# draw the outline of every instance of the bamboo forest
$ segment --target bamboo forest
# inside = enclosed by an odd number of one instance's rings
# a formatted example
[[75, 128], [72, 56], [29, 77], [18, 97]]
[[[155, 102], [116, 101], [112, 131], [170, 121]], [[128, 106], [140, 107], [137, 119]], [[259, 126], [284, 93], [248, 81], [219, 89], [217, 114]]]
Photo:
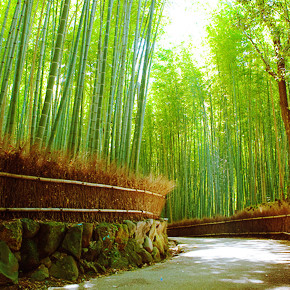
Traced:
[[[0, 135], [3, 148], [20, 148], [27, 151], [39, 150], [47, 154], [54, 152], [65, 155], [69, 161], [79, 155], [103, 159], [107, 164], [114, 163], [130, 172], [146, 175], [163, 176], [175, 182], [175, 188], [168, 196], [162, 215], [172, 221], [194, 218], [229, 216], [247, 207], [289, 198], [290, 185], [289, 181], [290, 117], [289, 102], [290, 0], [243, 0], [221, 1], [212, 12], [202, 36], [207, 52], [203, 56], [203, 66], [199, 62], [200, 56], [193, 51], [194, 41], [180, 43], [173, 46], [160, 45], [160, 40], [168, 24], [167, 8], [172, 1], [162, 0], [2, 0], [0, 6]], [[197, 1], [192, 0], [190, 5], [195, 6]]]

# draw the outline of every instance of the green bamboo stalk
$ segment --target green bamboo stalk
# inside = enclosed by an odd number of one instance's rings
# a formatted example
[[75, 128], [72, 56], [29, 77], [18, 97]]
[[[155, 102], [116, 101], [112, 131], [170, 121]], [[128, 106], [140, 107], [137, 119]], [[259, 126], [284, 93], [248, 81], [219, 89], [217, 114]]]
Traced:
[[[3, 68], [5, 59], [6, 59], [6, 63], [2, 83], [0, 97], [0, 109], [6, 96], [9, 80], [9, 77], [12, 67], [13, 60], [15, 51], [16, 50], [20, 27], [20, 25], [22, 22], [24, 8], [22, 8], [19, 20], [18, 29], [17, 27], [17, 23], [19, 14], [21, 7], [21, 1], [19, 0], [15, 8], [14, 14], [10, 28], [9, 35], [7, 42], [7, 45], [5, 51], [7, 51], [7, 53], [4, 52], [3, 59], [2, 58], [1, 68]], [[0, 124], [1, 126], [0, 127], [2, 128], [2, 124]], [[7, 59], [6, 57], [7, 54]]]
[[97, 2], [96, 0], [93, 0], [90, 17], [88, 25], [88, 30], [86, 31], [86, 35], [83, 49], [81, 65], [79, 73], [79, 78], [76, 92], [72, 120], [72, 124], [70, 132], [70, 137], [68, 146], [68, 150], [69, 150], [71, 154], [74, 154], [75, 146], [75, 144], [77, 140], [77, 131], [79, 115], [79, 111], [81, 106], [81, 101], [83, 97], [84, 80], [85, 76], [87, 59], [91, 38], [92, 31], [94, 22]]
[[[2, 51], [2, 45], [4, 37], [5, 28], [7, 20], [10, 7], [11, 1], [12, 0], [9, 0], [7, 4], [4, 17], [2, 25], [2, 27], [0, 35], [0, 55]], [[2, 66], [0, 70], [2, 71]], [[1, 76], [0, 79], [1, 81]]]
[[[27, 134], [27, 128], [29, 128], [32, 126], [28, 123], [31, 121], [33, 101], [33, 94], [34, 76], [36, 57], [37, 51], [39, 44], [39, 39], [43, 15], [45, 4], [43, 0], [42, 5], [38, 27], [35, 41], [36, 45], [35, 46], [31, 63], [30, 72], [28, 66], [28, 61], [26, 58], [26, 76], [25, 85], [24, 100], [22, 106], [22, 110], [20, 118], [18, 122], [17, 136], [16, 141], [17, 139], [17, 146], [20, 146], [20, 142], [26, 142], [28, 138], [29, 141], [29, 134]], [[29, 31], [31, 31], [38, 10], [39, 0], [37, 2], [34, 8], [34, 13], [31, 22], [30, 26]], [[29, 71], [29, 77], [27, 77]]]
[[116, 105], [114, 125], [116, 129], [115, 130], [115, 154], [114, 159], [119, 160], [120, 156], [121, 137], [122, 115], [122, 100], [124, 88], [125, 81], [126, 65], [127, 49], [130, 24], [130, 20], [132, 4], [132, 0], [125, 1], [124, 8], [124, 21], [122, 39], [122, 50], [120, 60], [120, 73], [118, 86], [116, 94]]
[[44, 58], [46, 41], [47, 31], [50, 16], [51, 6], [51, 0], [48, 0], [47, 2], [45, 19], [42, 30], [42, 38], [39, 56], [38, 67], [36, 77], [35, 89], [34, 91], [33, 106], [31, 120], [30, 141], [30, 147], [31, 149], [34, 143], [36, 126], [37, 122], [37, 108], [38, 108], [40, 104], [39, 100], [41, 95], [41, 82], [40, 80], [44, 65]]
[[230, 68], [232, 76], [233, 88], [233, 99], [234, 111], [236, 132], [235, 136], [236, 150], [237, 153], [235, 157], [236, 161], [235, 160], [236, 166], [236, 171], [237, 187], [237, 191], [236, 206], [237, 210], [242, 210], [244, 206], [244, 197], [243, 190], [242, 177], [241, 170], [242, 172], [241, 159], [241, 148], [240, 144], [239, 127], [237, 101], [236, 85], [235, 76], [232, 68]]
[[111, 21], [112, 12], [113, 4], [114, 0], [109, 0], [108, 6], [107, 19], [105, 35], [103, 51], [102, 58], [103, 56], [102, 63], [100, 77], [99, 91], [98, 96], [98, 106], [97, 115], [96, 126], [93, 131], [94, 136], [95, 135], [94, 139], [94, 143], [93, 147], [96, 152], [100, 152], [100, 129], [101, 123], [102, 107], [104, 94], [105, 82], [106, 68], [108, 49], [109, 37]]
[[144, 63], [141, 83], [140, 92], [140, 97], [138, 107], [134, 137], [135, 141], [133, 146], [132, 159], [133, 169], [138, 172], [139, 159], [141, 143], [142, 133], [143, 127], [142, 129], [142, 124], [144, 120], [144, 115], [143, 113], [145, 109], [145, 99], [146, 83], [147, 75], [149, 67], [149, 62], [150, 44], [152, 27], [154, 11], [155, 7], [155, 0], [152, 0], [149, 13], [149, 18], [148, 29], [146, 39], [146, 49], [144, 59]]
[[53, 123], [51, 132], [47, 148], [48, 151], [51, 150], [52, 144], [54, 140], [55, 136], [56, 133], [60, 123], [61, 117], [64, 111], [67, 100], [69, 95], [70, 87], [73, 77], [75, 69], [77, 54], [78, 49], [80, 40], [81, 32], [84, 20], [84, 16], [87, 8], [88, 2], [89, 1], [85, 1], [83, 7], [76, 38], [74, 45], [72, 48], [71, 53], [70, 62], [68, 67], [66, 79], [64, 84], [64, 88], [62, 94], [62, 96], [56, 117]]
[[96, 63], [95, 72], [94, 87], [93, 91], [91, 108], [90, 113], [88, 128], [87, 135], [87, 147], [90, 152], [93, 152], [94, 146], [95, 136], [94, 132], [96, 125], [97, 116], [98, 104], [98, 97], [100, 77], [101, 71], [102, 49], [102, 42], [103, 26], [103, 22], [105, 6], [105, 1], [103, 1], [103, 5], [100, 6], [100, 28], [99, 32], [98, 51], [98, 55]]
[[[118, 73], [118, 70], [117, 65], [119, 60], [118, 45], [119, 20], [120, 16], [120, 0], [118, 0], [117, 6], [116, 17], [115, 27], [114, 38], [114, 48], [113, 52], [112, 69], [111, 73], [110, 94], [108, 100], [107, 110], [106, 117], [106, 122], [104, 136], [104, 143], [102, 152], [102, 156], [108, 159], [109, 155], [110, 130], [112, 118], [113, 110], [113, 105], [116, 88], [116, 81]], [[112, 148], [114, 147], [113, 145]]]
[[[124, 129], [123, 132], [125, 143], [123, 148], [124, 159], [127, 165], [128, 163], [129, 165], [130, 151], [131, 136], [132, 124], [132, 115], [135, 97], [135, 86], [136, 78], [135, 73], [137, 61], [138, 51], [138, 47], [140, 39], [140, 20], [141, 4], [141, 0], [138, 1], [138, 6], [136, 24], [135, 32], [134, 47], [132, 59], [132, 64], [131, 75], [129, 91], [128, 102], [128, 111], [125, 117], [128, 121], [127, 130]], [[137, 72], [137, 75], [139, 75], [139, 72]], [[143, 15], [144, 17], [144, 12]]]
[[78, 72], [77, 79], [77, 84], [75, 92], [73, 109], [72, 113], [70, 130], [69, 131], [68, 143], [67, 145], [68, 153], [72, 156], [74, 156], [75, 152], [75, 145], [77, 141], [76, 138], [78, 137], [77, 135], [79, 123], [79, 113], [81, 104], [83, 97], [82, 75], [85, 68], [84, 67], [84, 59], [86, 47], [86, 43], [88, 30], [89, 20], [89, 4], [86, 9], [84, 24], [83, 28], [82, 45], [80, 51], [80, 56]]
[[48, 116], [52, 101], [53, 93], [53, 88], [57, 74], [59, 66], [61, 53], [61, 49], [65, 36], [64, 34], [68, 17], [69, 8], [70, 4], [70, 0], [65, 0], [64, 2], [63, 9], [61, 14], [57, 37], [54, 50], [53, 59], [51, 63], [46, 92], [46, 94], [42, 111], [40, 120], [39, 122], [35, 140], [35, 144], [36, 148], [41, 148], [44, 136], [44, 131], [47, 124]]
[[18, 54], [15, 72], [15, 76], [13, 84], [12, 92], [9, 109], [5, 132], [6, 135], [12, 136], [13, 131], [15, 124], [15, 115], [16, 105], [18, 98], [20, 87], [21, 80], [25, 59], [30, 33], [30, 24], [32, 8], [33, 3], [32, 0], [28, 0], [23, 4], [26, 5], [24, 18], [21, 39]]

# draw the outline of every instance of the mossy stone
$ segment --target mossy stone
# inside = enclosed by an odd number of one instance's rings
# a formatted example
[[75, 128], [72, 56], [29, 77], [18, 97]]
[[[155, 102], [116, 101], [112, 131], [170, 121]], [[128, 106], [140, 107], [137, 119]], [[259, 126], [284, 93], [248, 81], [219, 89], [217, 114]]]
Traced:
[[16, 220], [12, 221], [5, 221], [0, 224], [0, 240], [5, 241], [7, 245], [11, 250], [15, 252], [20, 250], [22, 242], [22, 230], [23, 232], [22, 224], [20, 220]]
[[23, 238], [30, 239], [34, 237], [38, 232], [40, 228], [40, 227], [39, 223], [31, 219], [27, 218], [22, 218], [24, 219], [21, 219], [23, 230]]
[[102, 241], [98, 240], [100, 241], [91, 241], [88, 248], [85, 250], [84, 248], [83, 251], [82, 258], [86, 260], [91, 262], [93, 261], [97, 261], [98, 258], [102, 250], [103, 245]]
[[160, 253], [157, 247], [153, 247], [153, 249], [152, 256], [155, 262], [160, 262], [161, 260]]
[[142, 250], [142, 248], [138, 242], [134, 239], [129, 239], [127, 244], [124, 250], [125, 257], [126, 257], [131, 265], [140, 267], [142, 264], [142, 258], [139, 254]]
[[22, 244], [21, 251], [21, 256], [20, 267], [24, 272], [33, 270], [34, 269], [39, 266], [40, 262], [39, 253], [38, 249], [37, 244], [33, 239], [24, 239]]
[[64, 223], [56, 222], [45, 222], [40, 225], [40, 229], [37, 236], [38, 236], [38, 241], [39, 239], [38, 246], [41, 259], [42, 258], [49, 256], [57, 250], [61, 243], [65, 235], [65, 233], [66, 227]]
[[144, 240], [147, 232], [149, 232], [151, 226], [150, 222], [143, 221], [139, 221], [138, 223], [137, 221], [137, 225], [135, 237], [138, 243], [141, 245], [144, 243]]
[[62, 255], [59, 260], [58, 260], [54, 263], [52, 265], [49, 272], [53, 277], [70, 281], [76, 281], [78, 277], [79, 273], [77, 264], [73, 257], [69, 255]]
[[62, 248], [67, 252], [72, 255], [77, 259], [79, 260], [81, 256], [82, 246], [82, 241], [83, 225], [81, 224], [76, 224], [78, 225], [74, 225], [69, 228], [62, 243]]
[[152, 224], [148, 235], [152, 242], [153, 242], [155, 237], [157, 233], [156, 228], [156, 222], [154, 219]]
[[51, 259], [48, 257], [47, 257], [43, 259], [39, 262], [48, 268], [49, 269], [51, 267], [52, 263]]
[[87, 248], [89, 245], [92, 238], [94, 226], [93, 223], [83, 223], [83, 227], [82, 242], [82, 248]]
[[128, 255], [128, 260], [130, 265], [135, 266], [141, 267], [143, 265], [142, 261], [142, 257], [138, 254], [135, 252], [133, 252]]
[[31, 273], [30, 274], [29, 276], [34, 280], [38, 281], [42, 281], [48, 278], [49, 278], [49, 271], [47, 267], [45, 265], [41, 264], [38, 268]]
[[5, 285], [10, 283], [14, 283], [14, 284], [18, 283], [18, 270], [19, 266], [18, 261], [8, 246], [4, 241], [0, 241], [0, 285]]
[[157, 234], [159, 235], [163, 234], [167, 234], [167, 221], [163, 219], [159, 219], [161, 220], [156, 221], [156, 226]]
[[95, 240], [97, 241], [101, 241], [102, 243], [102, 250], [106, 252], [110, 251], [112, 249], [115, 239], [115, 235], [118, 227], [112, 224], [104, 223], [100, 223], [102, 224], [97, 225], [95, 229]]
[[128, 267], [129, 263], [128, 258], [127, 260], [126, 255], [122, 255], [119, 251], [118, 248], [115, 248], [110, 252], [109, 257], [109, 266], [114, 269], [124, 269]]
[[153, 249], [153, 244], [151, 240], [148, 236], [146, 236], [143, 244], [143, 248], [150, 253], [152, 253]]
[[135, 236], [136, 230], [137, 227], [135, 223], [129, 220], [124, 220], [124, 224], [126, 224], [128, 228], [129, 236], [131, 238]]
[[144, 249], [142, 249], [139, 254], [141, 256], [142, 260], [143, 263], [147, 263], [148, 264], [152, 263], [153, 259], [150, 253]]
[[115, 242], [117, 245], [119, 250], [123, 250], [125, 247], [129, 239], [129, 233], [128, 226], [125, 224], [117, 224], [117, 231], [115, 237]]
[[139, 253], [140, 252], [142, 248], [138, 242], [134, 239], [129, 239], [125, 248], [124, 247], [124, 251], [128, 253], [129, 254], [133, 252]]
[[153, 244], [156, 248], [157, 247], [161, 255], [164, 255], [165, 251], [164, 246], [165, 246], [165, 242], [162, 235], [156, 235], [155, 240]]

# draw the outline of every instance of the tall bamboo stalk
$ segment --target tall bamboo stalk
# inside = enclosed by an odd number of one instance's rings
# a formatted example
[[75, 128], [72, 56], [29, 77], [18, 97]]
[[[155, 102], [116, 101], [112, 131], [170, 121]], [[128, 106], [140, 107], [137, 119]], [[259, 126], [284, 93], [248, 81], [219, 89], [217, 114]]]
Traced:
[[45, 126], [46, 128], [49, 113], [51, 104], [52, 104], [53, 90], [61, 59], [61, 49], [63, 42], [65, 38], [65, 32], [69, 9], [70, 4], [70, 0], [64, 0], [63, 8], [62, 13], [60, 19], [58, 30], [57, 37], [54, 50], [53, 58], [51, 63], [46, 92], [46, 94], [40, 120], [39, 122], [35, 140], [35, 146], [39, 149], [42, 145], [44, 136]]

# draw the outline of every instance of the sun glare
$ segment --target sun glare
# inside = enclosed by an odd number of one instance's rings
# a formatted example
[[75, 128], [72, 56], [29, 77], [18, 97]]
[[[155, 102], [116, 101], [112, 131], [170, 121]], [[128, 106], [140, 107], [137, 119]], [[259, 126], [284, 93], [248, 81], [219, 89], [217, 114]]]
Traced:
[[192, 51], [198, 61], [202, 58], [203, 52], [205, 48], [203, 46], [203, 40], [205, 36], [205, 29], [209, 22], [211, 14], [217, 7], [219, 0], [206, 0], [202, 1], [194, 0], [170, 0], [166, 5], [164, 13], [168, 20], [168, 24], [164, 28], [164, 33], [159, 42], [158, 43], [158, 47], [169, 48], [180, 45], [181, 43], [188, 44], [192, 44]]

